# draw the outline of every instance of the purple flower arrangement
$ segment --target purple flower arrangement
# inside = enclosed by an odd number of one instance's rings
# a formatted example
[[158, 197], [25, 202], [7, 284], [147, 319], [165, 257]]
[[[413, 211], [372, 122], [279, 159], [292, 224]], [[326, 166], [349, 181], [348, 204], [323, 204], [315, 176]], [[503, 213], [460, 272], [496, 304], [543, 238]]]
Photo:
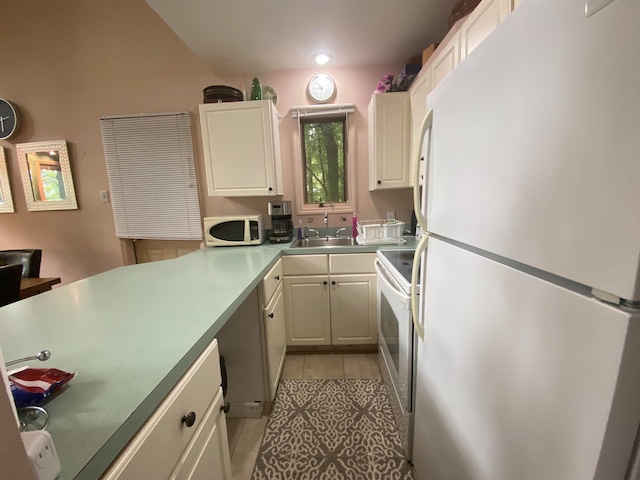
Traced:
[[407, 90], [407, 89], [411, 81], [415, 75], [408, 79], [404, 73], [399, 74], [394, 82], [394, 74], [388, 73], [380, 80], [374, 94], [382, 93], [403, 91]]
[[385, 93], [391, 91], [392, 91], [394, 75], [391, 73], [387, 73], [382, 79], [378, 84], [378, 85], [374, 93]]

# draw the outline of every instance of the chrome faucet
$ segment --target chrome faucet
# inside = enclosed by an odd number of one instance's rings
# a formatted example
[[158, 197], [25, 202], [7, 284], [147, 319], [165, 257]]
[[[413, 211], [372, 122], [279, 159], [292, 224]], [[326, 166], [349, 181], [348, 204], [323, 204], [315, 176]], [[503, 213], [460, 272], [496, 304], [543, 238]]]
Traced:
[[319, 233], [316, 229], [310, 228], [307, 225], [306, 229], [306, 233], [305, 237], [308, 238], [309, 238], [309, 233], [311, 232], [315, 232], [315, 237], [319, 237]]
[[328, 237], [328, 212], [325, 212], [324, 217], [325, 233], [325, 237], [329, 238]]

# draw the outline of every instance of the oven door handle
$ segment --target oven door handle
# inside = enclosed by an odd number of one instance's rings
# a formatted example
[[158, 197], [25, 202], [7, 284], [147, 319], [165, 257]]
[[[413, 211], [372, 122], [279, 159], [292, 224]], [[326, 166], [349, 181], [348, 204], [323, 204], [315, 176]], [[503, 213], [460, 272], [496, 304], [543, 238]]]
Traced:
[[[412, 317], [415, 329], [422, 341], [424, 341], [424, 321], [427, 313], [423, 311], [421, 316], [420, 314], [417, 296], [417, 292], [418, 278], [422, 253], [426, 253], [428, 245], [429, 232], [425, 232], [425, 234], [421, 239], [416, 248], [414, 255], [412, 271], [411, 294]], [[424, 297], [426, 294], [426, 282], [423, 282], [421, 286], [422, 304], [424, 307]], [[426, 279], [426, 271], [425, 271], [421, 278]], [[422, 322], [420, 321], [422, 317]]]
[[389, 276], [384, 267], [381, 263], [379, 259], [376, 259], [374, 264], [376, 272], [379, 276], [389, 287], [394, 295], [401, 301], [407, 305], [409, 298], [404, 292], [400, 290], [399, 286], [395, 280]]

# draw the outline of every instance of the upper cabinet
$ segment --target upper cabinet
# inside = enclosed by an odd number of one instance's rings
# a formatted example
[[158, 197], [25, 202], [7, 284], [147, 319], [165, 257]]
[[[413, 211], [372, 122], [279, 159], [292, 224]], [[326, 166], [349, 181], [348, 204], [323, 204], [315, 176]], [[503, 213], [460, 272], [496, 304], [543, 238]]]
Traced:
[[213, 103], [199, 105], [201, 128], [206, 171], [208, 192], [208, 196], [273, 196], [282, 194], [282, 183], [280, 145], [277, 112], [271, 100]]
[[[409, 90], [410, 96], [411, 121], [410, 134], [411, 150], [410, 173], [410, 185], [414, 185], [415, 162], [423, 157], [423, 152], [418, 152], [420, 141], [420, 128], [426, 113], [426, 96], [459, 64], [460, 36], [460, 28], [461, 20], [452, 27], [438, 47], [422, 68]], [[423, 173], [423, 165], [421, 165], [421, 177]], [[422, 184], [422, 177], [418, 183]]]
[[484, 0], [464, 19], [460, 29], [460, 60], [463, 60], [508, 16], [513, 9], [513, 2], [516, 0]]
[[[411, 86], [410, 93], [411, 126], [410, 141], [411, 146], [410, 179], [410, 184], [414, 185], [415, 165], [415, 161], [419, 158], [423, 158], [423, 153], [418, 151], [420, 140], [420, 131], [421, 123], [426, 114], [426, 99], [427, 95], [431, 90], [431, 70], [428, 68], [422, 70], [419, 75]], [[421, 178], [420, 184], [423, 183]]]
[[429, 67], [431, 72], [431, 91], [454, 70], [460, 61], [460, 30], [457, 24], [450, 31], [434, 53], [432, 57], [433, 59]]
[[[415, 162], [424, 159], [424, 152], [419, 152], [420, 138], [420, 129], [426, 113], [426, 97], [441, 82], [520, 4], [523, 0], [482, 0], [468, 16], [458, 21], [449, 31], [433, 54], [428, 60], [409, 89], [411, 114], [410, 137], [411, 152], [410, 171], [410, 184], [414, 186]], [[419, 184], [421, 184], [425, 162], [421, 162]]]
[[410, 115], [410, 105], [409, 92], [373, 94], [368, 108], [369, 146], [369, 190], [400, 188], [410, 187], [409, 161]]

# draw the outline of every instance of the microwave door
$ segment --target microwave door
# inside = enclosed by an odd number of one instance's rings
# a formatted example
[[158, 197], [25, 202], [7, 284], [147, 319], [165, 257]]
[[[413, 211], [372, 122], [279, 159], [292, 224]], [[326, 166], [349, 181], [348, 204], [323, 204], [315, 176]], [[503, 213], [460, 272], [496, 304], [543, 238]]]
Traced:
[[245, 238], [245, 226], [246, 222], [243, 218], [238, 220], [232, 220], [226, 221], [216, 224], [209, 228], [209, 233], [211, 237], [220, 240], [237, 243], [239, 242], [243, 242]]

